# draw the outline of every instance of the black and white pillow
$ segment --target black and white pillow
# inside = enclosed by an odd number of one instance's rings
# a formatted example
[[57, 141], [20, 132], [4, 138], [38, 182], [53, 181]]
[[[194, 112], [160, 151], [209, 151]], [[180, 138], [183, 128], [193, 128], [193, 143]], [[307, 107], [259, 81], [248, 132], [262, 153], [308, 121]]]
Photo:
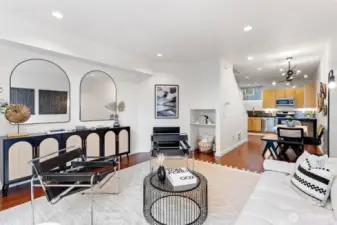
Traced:
[[314, 156], [306, 159], [300, 164], [296, 171], [291, 180], [292, 186], [303, 196], [307, 199], [310, 200], [319, 206], [324, 206], [326, 203], [330, 195], [331, 188], [334, 178], [333, 174], [321, 164], [317, 163], [316, 158], [315, 160]]

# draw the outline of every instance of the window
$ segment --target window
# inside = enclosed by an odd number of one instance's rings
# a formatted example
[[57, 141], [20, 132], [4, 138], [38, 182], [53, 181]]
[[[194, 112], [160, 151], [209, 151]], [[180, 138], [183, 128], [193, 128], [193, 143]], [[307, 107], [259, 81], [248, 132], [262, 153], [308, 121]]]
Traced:
[[262, 87], [253, 87], [251, 88], [242, 88], [243, 100], [262, 100]]

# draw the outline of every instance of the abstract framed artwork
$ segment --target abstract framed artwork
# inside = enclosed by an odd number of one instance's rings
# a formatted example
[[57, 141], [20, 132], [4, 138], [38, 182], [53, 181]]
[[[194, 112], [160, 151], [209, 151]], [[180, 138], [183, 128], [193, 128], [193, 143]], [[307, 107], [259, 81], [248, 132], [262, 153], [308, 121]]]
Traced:
[[320, 83], [320, 93], [322, 98], [325, 99], [326, 99], [327, 95], [327, 87], [325, 83], [321, 82]]
[[177, 85], [155, 84], [155, 118], [158, 119], [175, 119], [179, 118], [179, 85]]

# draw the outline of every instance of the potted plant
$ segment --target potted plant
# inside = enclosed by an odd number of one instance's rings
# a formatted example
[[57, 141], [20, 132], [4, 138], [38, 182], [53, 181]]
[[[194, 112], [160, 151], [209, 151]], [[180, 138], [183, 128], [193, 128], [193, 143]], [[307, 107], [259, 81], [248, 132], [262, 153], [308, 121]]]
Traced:
[[114, 127], [120, 127], [119, 118], [119, 113], [124, 111], [125, 109], [125, 105], [124, 101], [122, 101], [117, 104], [116, 100], [106, 105], [105, 104], [105, 109], [106, 108], [112, 112], [112, 113], [109, 118], [114, 120]]

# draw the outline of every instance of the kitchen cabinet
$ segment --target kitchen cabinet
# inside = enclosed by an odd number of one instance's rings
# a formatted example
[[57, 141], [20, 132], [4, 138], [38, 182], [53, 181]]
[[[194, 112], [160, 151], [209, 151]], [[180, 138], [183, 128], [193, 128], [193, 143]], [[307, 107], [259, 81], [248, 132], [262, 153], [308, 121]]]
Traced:
[[267, 90], [263, 91], [263, 108], [275, 108], [276, 106], [276, 102], [275, 91], [273, 90]]
[[285, 92], [284, 97], [287, 98], [294, 98], [295, 100], [296, 92], [295, 94], [296, 90], [293, 88], [286, 88], [288, 89], [284, 89], [284, 94]]
[[316, 85], [312, 82], [308, 83], [307, 83], [304, 88], [305, 96], [305, 101], [304, 106], [307, 108], [316, 108]]
[[276, 89], [278, 90], [274, 90], [275, 94], [275, 97], [276, 99], [281, 98], [285, 98], [285, 90], [283, 89]]
[[294, 96], [295, 104], [296, 108], [304, 108], [304, 88], [296, 88], [294, 89], [295, 93], [295, 98]]
[[261, 132], [261, 118], [259, 117], [249, 117], [248, 120], [248, 131]]

